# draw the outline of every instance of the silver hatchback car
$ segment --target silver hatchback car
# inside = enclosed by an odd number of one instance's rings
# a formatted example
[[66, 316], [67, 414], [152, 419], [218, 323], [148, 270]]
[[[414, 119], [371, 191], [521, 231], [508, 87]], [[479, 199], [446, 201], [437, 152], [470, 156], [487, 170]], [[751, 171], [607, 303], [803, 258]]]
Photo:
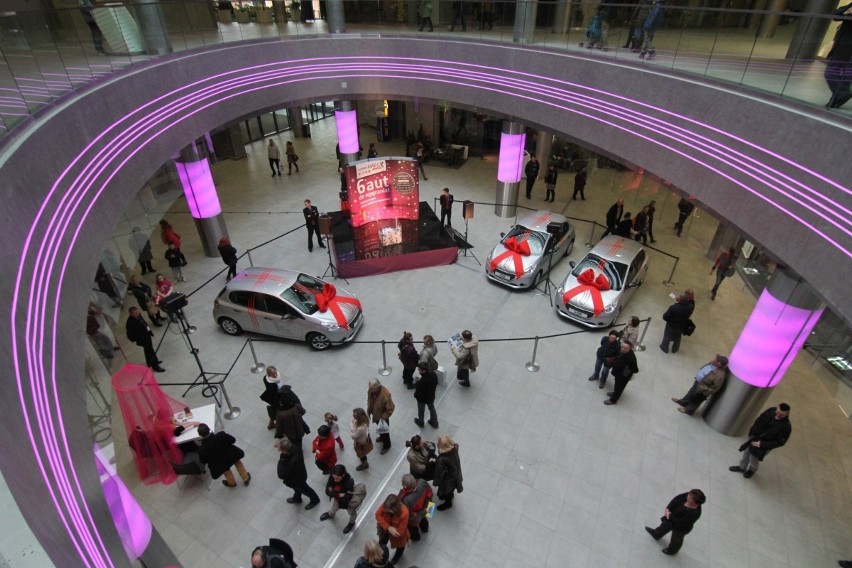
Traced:
[[590, 327], [606, 327], [612, 325], [637, 288], [644, 282], [649, 265], [645, 249], [636, 241], [616, 236], [608, 236], [603, 239], [578, 263], [571, 262], [572, 270], [557, 291], [555, 306], [558, 315]]
[[364, 318], [360, 304], [354, 295], [343, 289], [298, 271], [253, 267], [239, 273], [227, 283], [214, 302], [213, 315], [214, 319], [224, 332], [230, 335], [239, 335], [245, 330], [263, 334], [308, 342], [313, 350], [325, 350], [333, 344], [345, 343], [353, 339], [363, 324]]
[[575, 230], [564, 216], [547, 211], [536, 211], [519, 218], [514, 226], [506, 233], [501, 234], [502, 239], [488, 256], [485, 263], [486, 274], [491, 280], [512, 288], [534, 288], [545, 274], [563, 258], [572, 252], [575, 239]]

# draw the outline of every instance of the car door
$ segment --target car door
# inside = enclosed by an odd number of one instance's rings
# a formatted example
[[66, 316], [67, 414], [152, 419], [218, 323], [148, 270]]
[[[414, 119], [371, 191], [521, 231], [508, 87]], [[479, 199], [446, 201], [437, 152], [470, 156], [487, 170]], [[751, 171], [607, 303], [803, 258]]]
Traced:
[[625, 281], [625, 287], [623, 291], [624, 300], [620, 303], [623, 305], [627, 303], [637, 289], [639, 284], [644, 280], [644, 273], [645, 253], [643, 249], [636, 256], [631, 263]]
[[301, 331], [303, 319], [295, 315], [295, 310], [280, 298], [271, 295], [260, 293], [255, 293], [255, 306], [258, 312], [258, 319], [263, 329], [263, 333], [280, 337], [303, 340], [305, 335]]
[[251, 291], [233, 290], [228, 294], [228, 303], [222, 303], [222, 314], [232, 318], [245, 330], [257, 332], [261, 331], [261, 327], [257, 319], [254, 307], [254, 295]]

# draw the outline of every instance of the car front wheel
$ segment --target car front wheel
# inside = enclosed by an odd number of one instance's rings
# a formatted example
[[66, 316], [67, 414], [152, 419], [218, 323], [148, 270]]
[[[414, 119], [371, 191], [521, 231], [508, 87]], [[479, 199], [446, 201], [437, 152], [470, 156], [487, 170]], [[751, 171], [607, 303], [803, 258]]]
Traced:
[[242, 334], [242, 329], [240, 325], [234, 320], [228, 317], [224, 317], [219, 319], [219, 324], [221, 328], [225, 333], [229, 335], [236, 336]]
[[568, 256], [572, 253], [575, 241], [571, 240], [567, 248], [564, 256]]
[[531, 288], [536, 288], [538, 285], [541, 279], [542, 275], [542, 271], [541, 270], [536, 273], [536, 274], [530, 287]]
[[312, 333], [307, 336], [307, 341], [312, 350], [321, 351], [328, 349], [331, 345], [331, 342], [325, 335], [318, 333]]

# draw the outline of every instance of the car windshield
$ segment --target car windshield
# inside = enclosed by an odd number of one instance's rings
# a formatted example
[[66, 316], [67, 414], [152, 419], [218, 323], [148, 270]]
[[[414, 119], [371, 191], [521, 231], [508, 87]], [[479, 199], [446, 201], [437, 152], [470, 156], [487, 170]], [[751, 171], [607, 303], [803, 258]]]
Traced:
[[544, 249], [547, 239], [549, 235], [546, 233], [542, 233], [531, 230], [521, 225], [515, 225], [500, 243], [504, 243], [508, 238], [517, 237], [518, 241], [526, 240], [529, 243], [531, 255], [541, 255]]
[[321, 293], [323, 288], [323, 282], [305, 274], [300, 274], [293, 285], [282, 292], [281, 297], [283, 299], [300, 311], [307, 314], [314, 314], [318, 309], [316, 298], [316, 294]]
[[623, 288], [628, 266], [622, 263], [603, 259], [597, 255], [589, 253], [572, 271], [572, 276], [577, 277], [587, 269], [593, 269], [596, 273], [603, 273], [609, 281], [612, 289], [618, 291]]

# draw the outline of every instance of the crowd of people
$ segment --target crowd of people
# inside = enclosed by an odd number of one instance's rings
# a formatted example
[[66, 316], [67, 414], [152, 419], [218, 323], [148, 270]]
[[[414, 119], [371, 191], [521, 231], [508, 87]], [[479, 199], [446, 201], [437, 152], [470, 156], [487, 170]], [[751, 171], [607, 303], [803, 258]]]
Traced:
[[[366, 541], [363, 557], [358, 560], [361, 566], [395, 566], [410, 543], [419, 541], [422, 534], [429, 532], [429, 520], [434, 512], [452, 509], [455, 494], [463, 492], [463, 476], [458, 444], [446, 435], [438, 435], [436, 444], [416, 434], [405, 443], [409, 472], [401, 477], [401, 489], [384, 497], [374, 514], [377, 526], [376, 538]], [[285, 500], [291, 504], [303, 504], [303, 496], [308, 498], [304, 508], [308, 512], [324, 501], [318, 491], [309, 485], [302, 439], [312, 431], [304, 418], [306, 411], [291, 385], [285, 383], [277, 368], [269, 365], [262, 380], [263, 388], [260, 397], [267, 407], [267, 429], [275, 430], [276, 446], [279, 452], [277, 476], [294, 494]], [[367, 497], [366, 483], [355, 478], [346, 465], [338, 461], [338, 452], [346, 448], [337, 417], [333, 412], [326, 412], [310, 445], [315, 465], [326, 479], [324, 491], [328, 506], [319, 516], [319, 521], [332, 521], [340, 510], [346, 510], [346, 522], [341, 533], [348, 534], [355, 528], [360, 510]], [[355, 476], [370, 467], [368, 456], [373, 452], [373, 431], [380, 446], [379, 456], [391, 450], [390, 423], [396, 407], [390, 390], [377, 379], [368, 381], [365, 407], [353, 408], [349, 434], [358, 465], [354, 467]], [[422, 419], [426, 406], [430, 409], [429, 424], [435, 429], [439, 428], [434, 403], [437, 380], [435, 375], [437, 348], [432, 337], [426, 334], [420, 353], [413, 346], [412, 334], [406, 331], [400, 341], [400, 351], [413, 349], [418, 376], [403, 371], [403, 385], [410, 379], [414, 384], [414, 396], [421, 417], [414, 422], [421, 427], [426, 426]], [[271, 547], [256, 547], [252, 553], [253, 566], [274, 566], [273, 562], [293, 562], [292, 551], [286, 553]], [[237, 485], [229, 467], [233, 464], [247, 486], [251, 478], [235, 455], [228, 454], [229, 459], [221, 463], [214, 476], [225, 475], [224, 484], [229, 487]], [[442, 502], [435, 505], [434, 497]]]

